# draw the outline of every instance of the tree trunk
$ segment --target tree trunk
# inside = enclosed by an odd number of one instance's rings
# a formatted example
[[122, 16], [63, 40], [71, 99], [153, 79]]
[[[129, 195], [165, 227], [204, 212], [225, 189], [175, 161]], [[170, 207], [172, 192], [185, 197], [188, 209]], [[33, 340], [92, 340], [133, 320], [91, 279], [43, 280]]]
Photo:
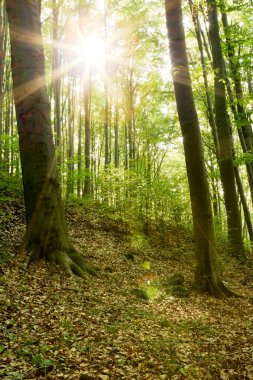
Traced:
[[116, 76], [116, 82], [115, 87], [116, 87], [115, 106], [115, 110], [114, 129], [114, 152], [114, 162], [115, 168], [118, 168], [119, 166], [119, 113], [118, 94], [118, 81]]
[[68, 124], [67, 133], [67, 162], [68, 162], [67, 169], [67, 176], [66, 193], [66, 197], [68, 201], [70, 195], [73, 195], [74, 191], [74, 136], [75, 114], [74, 110], [75, 106], [75, 101], [74, 92], [73, 88], [75, 88], [75, 77], [70, 75], [68, 83], [68, 117], [67, 126]]
[[[234, 99], [231, 87], [229, 96], [231, 100], [232, 110], [233, 111], [238, 130], [240, 140], [244, 153], [253, 153], [253, 137], [251, 124], [244, 106], [243, 101], [243, 92], [241, 80], [240, 65], [240, 58], [236, 55], [233, 41], [231, 39], [230, 29], [228, 24], [227, 15], [224, 13], [222, 13], [222, 20], [226, 38], [226, 47], [228, 56], [231, 75], [234, 85], [236, 100]], [[253, 203], [253, 163], [248, 161], [246, 165], [251, 195], [252, 205]]]
[[77, 196], [80, 197], [81, 197], [81, 177], [82, 159], [82, 118], [81, 111], [79, 112], [78, 123], [78, 144], [77, 161], [77, 173], [78, 171], [77, 180]]
[[1, 164], [2, 156], [2, 148], [3, 126], [3, 109], [4, 89], [4, 83], [5, 61], [6, 55], [7, 33], [7, 25], [6, 14], [4, 4], [2, 1], [0, 4], [0, 162]]
[[217, 159], [219, 159], [219, 144], [216, 124], [215, 120], [215, 116], [213, 112], [213, 107], [210, 90], [209, 88], [207, 70], [205, 59], [204, 51], [203, 47], [202, 38], [200, 30], [201, 30], [200, 24], [198, 16], [198, 10], [193, 8], [192, 0], [189, 0], [189, 3], [195, 30], [200, 56], [202, 69], [204, 84], [206, 97], [209, 122], [211, 129], [213, 137], [216, 153]]
[[133, 83], [133, 68], [130, 69], [130, 74], [128, 88], [129, 103], [128, 106], [128, 131], [129, 151], [129, 167], [134, 169], [135, 165], [135, 143], [136, 145], [135, 138], [135, 128], [134, 107], [134, 97], [135, 87]]
[[[226, 77], [225, 77], [227, 93], [228, 93], [229, 104], [231, 109], [234, 116], [234, 120], [239, 127], [238, 113], [237, 112], [236, 105], [236, 101], [234, 98], [233, 92], [230, 84], [228, 76], [226, 74], [226, 70], [225, 73]], [[252, 163], [246, 160], [245, 164], [247, 173], [248, 180], [251, 196], [251, 201], [253, 205], [253, 167]], [[247, 148], [245, 140], [243, 133], [242, 128], [238, 127], [237, 129], [240, 142], [242, 149], [244, 153], [247, 153]], [[224, 63], [224, 69], [225, 67], [225, 61]]]
[[91, 157], [90, 153], [91, 147], [91, 137], [90, 116], [90, 94], [91, 90], [90, 77], [91, 73], [90, 72], [84, 80], [84, 100], [85, 122], [85, 150], [84, 154], [85, 160], [85, 174], [84, 183], [83, 196], [89, 196], [91, 192], [91, 185], [90, 187], [91, 179]]
[[242, 229], [241, 216], [239, 210], [233, 164], [232, 151], [231, 136], [227, 114], [227, 109], [224, 77], [223, 58], [219, 33], [219, 27], [218, 23], [217, 8], [212, 0], [207, 0], [209, 23], [209, 34], [212, 51], [213, 63], [213, 67], [215, 74], [214, 82], [215, 94], [215, 116], [219, 142], [220, 154], [220, 160], [219, 165], [224, 194], [225, 205], [227, 214], [228, 238], [229, 246], [232, 254], [237, 257], [244, 256], [244, 249], [242, 235]]
[[62, 138], [61, 133], [61, 119], [60, 108], [61, 104], [60, 100], [61, 86], [60, 63], [60, 55], [58, 43], [59, 38], [58, 35], [59, 11], [59, 5], [56, 0], [53, 0], [52, 6], [53, 8], [53, 51], [52, 74], [52, 84], [53, 88], [54, 108], [54, 125], [55, 139], [55, 143], [57, 154], [57, 162], [60, 169], [61, 163], [61, 142]]
[[46, 89], [44, 55], [37, 0], [6, 0], [6, 7], [10, 29], [11, 57], [14, 97], [18, 129], [26, 213], [27, 229], [24, 240], [24, 247], [27, 252], [27, 265], [32, 260], [43, 257], [52, 262], [62, 265], [67, 273], [80, 275], [85, 278], [85, 271], [96, 273], [74, 249], [70, 241], [67, 231], [58, 181], [56, 177], [56, 166], [50, 117], [50, 104]]
[[249, 209], [248, 207], [246, 198], [243, 187], [239, 172], [238, 167], [234, 167], [235, 176], [238, 190], [240, 197], [243, 209], [245, 220], [250, 241], [253, 242], [253, 228], [250, 215]]
[[109, 115], [109, 106], [110, 108], [109, 101], [109, 93], [108, 84], [108, 80], [106, 77], [105, 89], [105, 121], [104, 125], [105, 141], [105, 168], [109, 168], [108, 167], [110, 164], [110, 134]]
[[231, 294], [219, 278], [217, 268], [215, 243], [210, 197], [201, 141], [200, 129], [194, 102], [186, 50], [185, 36], [183, 26], [183, 18], [180, 0], [165, 0], [166, 17], [168, 33], [174, 88], [180, 124], [183, 138], [186, 164], [191, 200], [193, 222], [197, 263], [195, 282], [198, 289], [218, 297], [223, 297]]

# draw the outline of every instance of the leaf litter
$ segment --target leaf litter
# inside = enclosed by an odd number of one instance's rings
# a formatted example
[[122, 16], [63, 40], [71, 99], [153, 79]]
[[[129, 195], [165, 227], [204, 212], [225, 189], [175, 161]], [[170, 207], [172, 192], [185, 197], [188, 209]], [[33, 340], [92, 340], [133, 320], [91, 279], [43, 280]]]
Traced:
[[[90, 277], [85, 281], [77, 277], [69, 278], [58, 268], [42, 261], [34, 263], [25, 272], [20, 264], [22, 255], [15, 255], [24, 230], [24, 221], [22, 217], [10, 219], [0, 228], [1, 246], [9, 260], [2, 260], [0, 277], [0, 379], [95, 379], [99, 380], [124, 379], [162, 380], [173, 379], [253, 379], [253, 316], [251, 267], [237, 263], [233, 258], [222, 257], [223, 277], [231, 288], [246, 297], [221, 300], [196, 294], [191, 288], [194, 264], [194, 247], [191, 237], [180, 227], [169, 227], [163, 234], [163, 243], [155, 232], [147, 236], [141, 231], [136, 231], [125, 223], [89, 210], [71, 207], [67, 213], [70, 232], [75, 245], [85, 258], [100, 270], [101, 278]], [[187, 292], [173, 292], [173, 286], [183, 287]], [[172, 285], [172, 278], [181, 278], [180, 284]], [[140, 239], [141, 233], [145, 243]]]

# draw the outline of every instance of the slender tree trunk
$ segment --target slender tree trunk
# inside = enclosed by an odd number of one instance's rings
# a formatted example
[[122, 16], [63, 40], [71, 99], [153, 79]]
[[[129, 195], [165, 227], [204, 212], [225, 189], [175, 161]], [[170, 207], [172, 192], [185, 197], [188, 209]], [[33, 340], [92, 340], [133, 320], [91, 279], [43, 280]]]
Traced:
[[134, 107], [134, 92], [135, 90], [133, 82], [133, 68], [131, 68], [129, 82], [129, 86], [128, 90], [129, 94], [128, 115], [128, 132], [129, 152], [129, 165], [132, 169], [135, 165], [135, 128]]
[[[193, 9], [193, 5], [191, 0], [189, 1], [197, 38], [199, 50], [200, 51], [204, 82], [207, 100], [208, 111], [209, 115], [209, 122], [211, 126], [212, 131], [216, 150], [216, 156], [219, 163], [220, 154], [219, 149], [219, 144], [216, 125], [215, 116], [213, 113], [213, 108], [209, 88], [205, 61], [200, 30], [200, 26], [198, 18], [198, 14], [196, 9]], [[234, 168], [235, 177], [238, 190], [242, 204], [246, 223], [250, 239], [252, 241], [252, 225], [246, 199], [243, 188], [238, 169], [239, 168], [235, 167]], [[218, 207], [216, 193], [216, 187], [212, 178], [213, 198], [214, 196], [213, 205], [213, 209], [216, 216], [218, 215]]]
[[[109, 115], [109, 106], [110, 108], [109, 101], [109, 94], [108, 83], [105, 83], [105, 121], [104, 125], [105, 137], [105, 168], [107, 168], [109, 166], [110, 162], [110, 141], [109, 143], [110, 138], [110, 134]], [[107, 77], [106, 80], [107, 82]]]
[[69, 78], [68, 89], [68, 120], [67, 125], [68, 127], [66, 132], [67, 132], [66, 140], [68, 141], [67, 146], [67, 177], [66, 196], [67, 200], [74, 192], [74, 139], [75, 111], [74, 113], [75, 105], [74, 89], [75, 87], [75, 77], [71, 78], [71, 74]]
[[9, 173], [9, 152], [10, 134], [11, 116], [11, 112], [12, 102], [11, 93], [8, 93], [8, 95], [6, 98], [6, 111], [4, 127], [4, 158], [3, 156], [4, 168], [5, 172]]
[[52, 262], [62, 265], [68, 274], [75, 273], [85, 278], [85, 271], [96, 272], [85, 263], [83, 259], [74, 249], [70, 241], [67, 231], [58, 181], [56, 177], [56, 165], [50, 117], [50, 104], [46, 89], [44, 55], [37, 0], [6, 0], [6, 7], [10, 29], [11, 55], [14, 97], [18, 129], [26, 213], [27, 229], [24, 241], [24, 247], [27, 252], [26, 264], [32, 260], [43, 257]]
[[251, 67], [249, 70], [247, 83], [248, 87], [248, 91], [249, 95], [252, 95], [253, 93], [253, 87], [252, 80]]
[[[231, 39], [230, 31], [226, 14], [222, 12], [222, 20], [226, 38], [226, 45], [230, 68], [232, 79], [234, 84], [235, 94], [235, 100], [231, 88], [229, 88], [230, 93], [229, 94], [232, 111], [233, 111], [238, 130], [238, 132], [242, 148], [245, 153], [253, 153], [253, 136], [251, 124], [248, 118], [243, 102], [243, 93], [241, 80], [240, 65], [240, 61], [235, 52], [233, 41]], [[251, 193], [252, 205], [253, 203], [253, 162], [247, 162], [246, 164], [249, 183]], [[226, 82], [228, 87], [229, 80], [227, 78]]]
[[2, 154], [3, 146], [2, 142], [3, 134], [3, 109], [4, 89], [4, 84], [5, 60], [6, 56], [7, 34], [7, 21], [5, 9], [4, 5], [4, 1], [1, 1], [0, 6], [0, 164], [2, 161]]
[[77, 157], [78, 155], [77, 161], [78, 159], [77, 168], [78, 173], [77, 178], [77, 196], [80, 197], [81, 197], [81, 177], [82, 159], [82, 120], [81, 111], [80, 111], [78, 123], [78, 148]]
[[165, 0], [166, 17], [168, 33], [174, 88], [180, 124], [183, 138], [186, 164], [191, 200], [193, 222], [197, 263], [197, 268], [195, 282], [198, 289], [203, 292], [207, 292], [215, 296], [220, 297], [230, 294], [219, 278], [217, 268], [215, 242], [212, 217], [210, 197], [201, 141], [200, 129], [194, 102], [186, 50], [185, 36], [183, 26], [183, 18], [180, 0]]
[[125, 122], [124, 131], [124, 168], [127, 170], [129, 166], [128, 149], [129, 151], [128, 144], [128, 129], [127, 122]]
[[202, 70], [204, 82], [205, 92], [207, 101], [207, 105], [209, 120], [209, 122], [211, 129], [215, 146], [217, 159], [219, 159], [219, 145], [217, 129], [215, 120], [215, 116], [213, 112], [213, 106], [208, 82], [207, 69], [206, 65], [203, 45], [202, 40], [200, 24], [198, 16], [198, 10], [193, 8], [192, 0], [189, 0], [190, 7], [194, 25], [195, 27], [195, 31], [199, 49], [201, 61]]
[[[247, 153], [247, 148], [245, 140], [243, 133], [242, 128], [239, 127], [239, 120], [237, 111], [236, 106], [236, 102], [230, 83], [228, 76], [226, 75], [225, 79], [226, 83], [226, 87], [228, 95], [230, 107], [234, 116], [235, 121], [238, 126], [237, 130], [241, 146], [244, 153]], [[247, 162], [247, 159], [245, 163], [247, 174], [250, 191], [252, 204], [253, 204], [253, 166], [251, 162]], [[225, 62], [224, 64], [224, 69], [225, 67]]]
[[116, 105], [115, 114], [114, 131], [115, 136], [114, 147], [114, 162], [115, 168], [118, 168], [119, 166], [119, 111], [117, 103]]
[[225, 204], [227, 214], [228, 240], [231, 252], [235, 256], [240, 257], [244, 256], [244, 250], [242, 234], [242, 228], [241, 217], [238, 204], [238, 199], [235, 180], [233, 164], [232, 151], [231, 136], [227, 114], [227, 109], [224, 76], [223, 59], [219, 33], [218, 17], [217, 12], [217, 8], [213, 1], [214, 0], [207, 0], [209, 23], [209, 35], [211, 44], [213, 61], [213, 67], [215, 74], [214, 84], [215, 92], [215, 116], [219, 142], [220, 152], [220, 160], [219, 164], [224, 194]]
[[91, 88], [90, 83], [90, 75], [88, 75], [89, 78], [85, 78], [84, 91], [84, 99], [85, 121], [85, 150], [84, 154], [85, 158], [85, 172], [84, 185], [83, 196], [87, 196], [90, 195], [91, 189], [90, 190], [91, 170], [91, 159], [90, 155], [91, 143], [91, 137], [90, 116], [90, 94]]
[[248, 152], [253, 153], [253, 135], [251, 125], [249, 119], [248, 121], [247, 113], [244, 106], [243, 101], [243, 93], [241, 79], [240, 65], [240, 61], [235, 52], [233, 41], [231, 39], [227, 16], [224, 12], [222, 15], [223, 28], [224, 27], [226, 38], [226, 43], [231, 72], [235, 90], [237, 104], [237, 108], [239, 119], [239, 125], [238, 127], [242, 129], [243, 134]]
[[11, 128], [10, 135], [10, 171], [11, 176], [15, 175], [14, 174], [14, 136], [15, 132], [14, 130], [15, 126], [14, 121], [14, 106], [13, 101], [12, 99], [11, 110], [11, 119], [10, 130]]
[[244, 215], [245, 220], [249, 237], [250, 241], [253, 242], [253, 228], [250, 215], [249, 209], [248, 207], [246, 198], [243, 187], [239, 172], [238, 167], [234, 167], [235, 176], [238, 190], [240, 197], [243, 209]]

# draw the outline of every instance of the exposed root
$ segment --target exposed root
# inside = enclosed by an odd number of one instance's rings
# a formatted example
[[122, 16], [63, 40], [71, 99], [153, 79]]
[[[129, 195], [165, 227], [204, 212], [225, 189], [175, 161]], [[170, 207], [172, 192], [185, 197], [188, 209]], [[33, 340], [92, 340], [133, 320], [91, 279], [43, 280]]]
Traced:
[[39, 256], [39, 250], [34, 247], [30, 247], [29, 251], [27, 252], [26, 259], [25, 258], [24, 263], [25, 267], [29, 266], [29, 264], [33, 261], [34, 261], [38, 260]]
[[223, 282], [219, 279], [216, 281], [208, 276], [202, 276], [201, 278], [195, 279], [195, 281], [194, 286], [199, 293], [207, 294], [214, 297], [221, 299], [227, 298], [230, 297], [240, 297], [240, 296], [226, 287]]
[[[81, 255], [74, 250], [68, 251], [64, 249], [56, 249], [51, 251], [45, 255], [46, 260], [54, 264], [60, 265], [63, 268], [67, 275], [71, 276], [76, 275], [86, 280], [88, 274], [99, 277], [97, 270], [87, 263]], [[33, 246], [27, 251], [27, 255], [24, 263], [27, 268], [32, 261], [36, 261], [40, 256], [40, 248], [36, 248]]]

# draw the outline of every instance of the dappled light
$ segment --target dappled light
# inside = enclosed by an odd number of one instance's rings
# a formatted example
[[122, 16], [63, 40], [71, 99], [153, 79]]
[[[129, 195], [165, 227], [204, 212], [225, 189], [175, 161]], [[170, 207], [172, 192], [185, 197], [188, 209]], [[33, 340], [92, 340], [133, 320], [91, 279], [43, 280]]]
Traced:
[[82, 61], [84, 65], [88, 65], [89, 69], [90, 67], [91, 69], [93, 65], [96, 69], [100, 69], [100, 70], [104, 67], [106, 59], [107, 59], [106, 54], [106, 44], [104, 40], [98, 36], [94, 34], [95, 35], [88, 35], [83, 38], [80, 42], [80, 46], [78, 47], [77, 54], [78, 54], [82, 57]]
[[0, 3], [0, 378], [8, 380], [42, 379], [55, 380], [253, 380], [252, 348], [253, 310], [252, 294], [253, 190], [253, 134], [252, 123], [253, 95], [252, 38], [253, 4], [247, 1], [206, 1], [100, 0], [5, 0]]

